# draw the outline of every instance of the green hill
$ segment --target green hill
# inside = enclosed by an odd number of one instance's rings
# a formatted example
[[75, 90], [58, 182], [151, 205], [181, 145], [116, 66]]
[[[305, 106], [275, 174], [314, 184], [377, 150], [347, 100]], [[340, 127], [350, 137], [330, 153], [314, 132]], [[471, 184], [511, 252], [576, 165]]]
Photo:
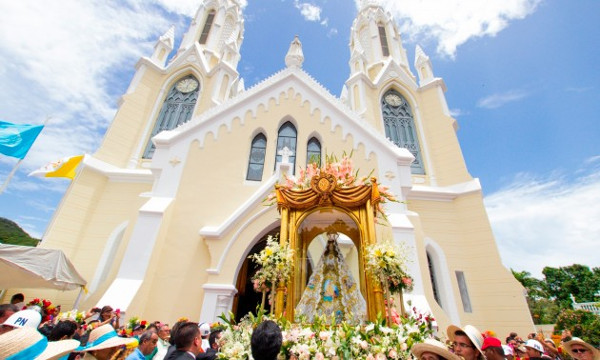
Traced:
[[22, 229], [19, 225], [12, 221], [5, 218], [0, 217], [0, 243], [16, 245], [29, 246], [38, 246], [40, 239], [33, 238]]

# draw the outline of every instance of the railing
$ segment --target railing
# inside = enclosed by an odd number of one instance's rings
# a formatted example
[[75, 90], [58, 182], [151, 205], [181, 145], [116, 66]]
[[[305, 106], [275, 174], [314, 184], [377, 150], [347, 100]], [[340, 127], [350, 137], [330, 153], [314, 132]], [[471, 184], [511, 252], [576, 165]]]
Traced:
[[571, 298], [574, 310], [583, 310], [591, 312], [595, 314], [596, 315], [600, 316], [600, 303], [598, 302], [593, 302], [577, 303], [574, 297], [571, 293]]

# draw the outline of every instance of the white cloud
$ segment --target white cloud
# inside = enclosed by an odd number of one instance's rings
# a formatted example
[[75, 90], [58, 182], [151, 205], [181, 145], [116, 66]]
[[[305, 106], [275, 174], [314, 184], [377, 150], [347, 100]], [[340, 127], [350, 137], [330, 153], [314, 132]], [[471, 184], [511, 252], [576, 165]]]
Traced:
[[[436, 42], [438, 53], [450, 56], [455, 56], [457, 47], [473, 38], [488, 36], [494, 36], [509, 25], [510, 21], [522, 19], [534, 12], [541, 0], [511, 0], [493, 1], [471, 0], [433, 0], [411, 1], [381, 0], [380, 2], [395, 18], [399, 22], [402, 35], [406, 36], [414, 42], [432, 40]], [[359, 8], [363, 0], [355, 0]]]
[[469, 113], [462, 110], [458, 108], [453, 108], [449, 110], [451, 116], [456, 118], [461, 116], [468, 115]]
[[[21, 168], [30, 170], [65, 156], [92, 152], [98, 148], [101, 137], [114, 115], [118, 96], [124, 92], [129, 79], [121, 78], [131, 76], [131, 70], [141, 55], [151, 55], [153, 45], [158, 37], [174, 23], [182, 24], [183, 16], [166, 13], [158, 7], [139, 0], [128, 0], [127, 6], [111, 2], [90, 2], [71, 0], [51, 0], [41, 3], [34, 0], [22, 0], [4, 3], [0, 15], [0, 58], [17, 60], [3, 63], [4, 71], [0, 71], [0, 82], [5, 90], [0, 101], [0, 112], [6, 121], [18, 123], [42, 123], [48, 115], [52, 117], [31, 150]], [[163, 0], [154, 0], [155, 4], [170, 3], [170, 12], [190, 13], [189, 6], [185, 7], [183, 1], [174, 2]]]
[[556, 174], [543, 179], [536, 179], [522, 173], [508, 187], [485, 197], [485, 203], [489, 217], [504, 264], [508, 267], [519, 271], [526, 270], [538, 278], [542, 278], [541, 270], [546, 266], [557, 267], [577, 263], [595, 267], [599, 266], [597, 241], [600, 237], [600, 222], [596, 221], [600, 216], [600, 169], [595, 169], [569, 183], [565, 177]]
[[328, 32], [327, 35], [330, 39], [331, 38], [335, 36], [337, 36], [338, 32], [339, 31], [335, 28], [331, 28]]
[[294, 0], [294, 6], [300, 10], [302, 16], [308, 21], [320, 21], [321, 17], [321, 13], [322, 9], [315, 5], [308, 3], [302, 3], [298, 0]]
[[504, 93], [494, 94], [481, 99], [478, 101], [477, 106], [483, 108], [489, 109], [493, 109], [498, 108], [508, 103], [518, 101], [528, 96], [528, 93], [520, 90], [511, 90]]

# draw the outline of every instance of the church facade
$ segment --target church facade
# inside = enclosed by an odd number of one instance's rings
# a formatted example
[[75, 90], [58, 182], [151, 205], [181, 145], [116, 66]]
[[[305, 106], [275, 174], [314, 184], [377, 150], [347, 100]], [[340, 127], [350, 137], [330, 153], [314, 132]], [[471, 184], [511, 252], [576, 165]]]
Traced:
[[[379, 6], [366, 1], [351, 27], [349, 73], [342, 95], [335, 97], [302, 70], [303, 55], [300, 40], [294, 39], [285, 58], [286, 68], [246, 90], [237, 70], [243, 38], [243, 16], [237, 0], [204, 0], [174, 56], [167, 61], [175, 43], [173, 28], [158, 39], [151, 57], [142, 57], [136, 66], [136, 72], [98, 151], [87, 156], [58, 208], [45, 235], [42, 246], [62, 249], [89, 283], [80, 308], [107, 304], [148, 320], [172, 321], [183, 316], [200, 321], [215, 321], [220, 314], [232, 311], [240, 316], [257, 305], [249, 285], [252, 268], [247, 256], [260, 250], [267, 236], [277, 233], [281, 222], [276, 206], [264, 206], [264, 200], [284, 174], [291, 176], [310, 161], [325, 159], [326, 154], [352, 153], [356, 168], [369, 172], [401, 200], [387, 205], [388, 223], [377, 226], [377, 237], [391, 239], [409, 249], [409, 270], [414, 279], [414, 289], [403, 297], [419, 310], [433, 313], [441, 330], [450, 324], [470, 324], [502, 334], [511, 331], [532, 332], [533, 326], [521, 286], [502, 264], [483, 203], [481, 184], [468, 173], [456, 135], [457, 124], [447, 109], [444, 80], [435, 76], [428, 56], [417, 46], [413, 74], [394, 19]], [[45, 296], [61, 304], [73, 303], [77, 293], [48, 291]], [[339, 242], [350, 267], [357, 262], [357, 253], [350, 242]], [[327, 243], [315, 241], [310, 261], [317, 260]]]

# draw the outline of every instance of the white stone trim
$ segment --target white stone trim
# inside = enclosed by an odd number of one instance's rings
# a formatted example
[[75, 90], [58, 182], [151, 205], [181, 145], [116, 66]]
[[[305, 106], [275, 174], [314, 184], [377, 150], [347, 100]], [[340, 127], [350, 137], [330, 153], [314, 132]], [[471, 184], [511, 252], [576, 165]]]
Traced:
[[293, 68], [288, 68], [267, 79], [261, 83], [231, 99], [227, 99], [223, 104], [214, 107], [177, 128], [170, 131], [164, 131], [154, 137], [157, 150], [174, 147], [182, 139], [186, 139], [186, 144], [197, 139], [202, 147], [207, 133], [212, 133], [218, 136], [220, 126], [225, 125], [230, 129], [233, 120], [237, 118], [243, 125], [246, 112], [249, 110], [256, 114], [256, 109], [261, 105], [268, 109], [270, 99], [278, 100], [281, 93], [284, 93], [293, 88], [297, 94], [301, 94], [311, 107], [311, 114], [317, 109], [321, 110], [321, 123], [328, 117], [331, 121], [331, 129], [340, 126], [344, 131], [344, 137], [351, 133], [355, 142], [354, 148], [362, 144], [366, 147], [367, 154], [371, 152], [379, 154], [383, 152], [395, 157], [408, 159], [412, 157], [408, 151], [396, 147], [370, 125], [365, 124], [361, 118], [338, 99], [331, 94], [301, 69]]
[[101, 282], [105, 280], [111, 268], [115, 267], [114, 258], [119, 246], [120, 245], [125, 231], [129, 223], [127, 220], [114, 228], [108, 238], [101, 256], [98, 263], [94, 276], [88, 287], [89, 291], [87, 297], [93, 294], [97, 289]]
[[83, 164], [88, 168], [107, 177], [112, 182], [147, 183], [151, 184], [155, 180], [150, 170], [144, 169], [132, 169], [120, 168], [118, 167], [100, 160], [91, 155], [86, 154], [83, 160]]
[[118, 307], [125, 312], [135, 297], [139, 288], [145, 277], [160, 229], [161, 228], [164, 216], [173, 201], [173, 198], [168, 198], [152, 197], [141, 207], [121, 263], [119, 269], [117, 276], [103, 296], [101, 300]]
[[443, 249], [433, 240], [429, 238], [424, 238], [424, 247], [427, 254], [428, 250], [434, 263], [433, 266], [435, 273], [434, 275], [437, 280], [437, 284], [442, 308], [453, 324], [460, 324], [460, 318], [452, 285], [452, 280], [450, 276], [451, 272]]
[[255, 193], [231, 214], [224, 222], [217, 226], [205, 226], [200, 229], [199, 234], [200, 235], [208, 239], [219, 239], [228, 231], [229, 231], [238, 219], [246, 215], [260, 203], [269, 193], [273, 188], [278, 179], [277, 175], [274, 175], [257, 189]]
[[481, 192], [481, 186], [478, 178], [476, 178], [469, 181], [446, 187], [442, 187], [419, 185], [414, 185], [408, 194], [407, 199], [412, 200], [448, 201], [452, 201], [458, 197], [469, 194]]
[[231, 311], [233, 303], [233, 298], [237, 291], [236, 287], [231, 284], [204, 284], [202, 287], [204, 291], [204, 299], [202, 303], [202, 307], [199, 322], [200, 323], [204, 322], [211, 323], [218, 321], [218, 316], [222, 314], [226, 315]]

